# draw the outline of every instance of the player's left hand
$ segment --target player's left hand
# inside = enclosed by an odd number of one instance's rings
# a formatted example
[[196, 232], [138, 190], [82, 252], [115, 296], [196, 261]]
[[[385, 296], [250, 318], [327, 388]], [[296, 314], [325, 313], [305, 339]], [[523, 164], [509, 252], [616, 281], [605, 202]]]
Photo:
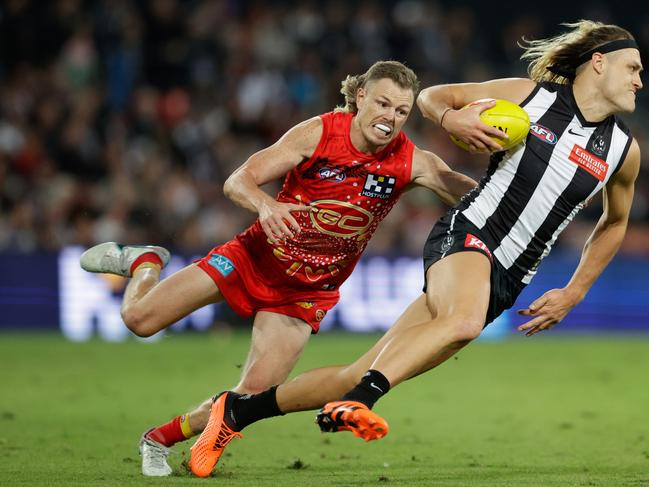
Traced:
[[570, 290], [564, 288], [550, 290], [537, 299], [525, 309], [519, 310], [518, 314], [524, 316], [530, 316], [534, 318], [518, 327], [518, 331], [526, 332], [525, 336], [531, 336], [541, 331], [549, 329], [558, 324], [567, 314], [572, 308], [578, 304], [579, 300]]

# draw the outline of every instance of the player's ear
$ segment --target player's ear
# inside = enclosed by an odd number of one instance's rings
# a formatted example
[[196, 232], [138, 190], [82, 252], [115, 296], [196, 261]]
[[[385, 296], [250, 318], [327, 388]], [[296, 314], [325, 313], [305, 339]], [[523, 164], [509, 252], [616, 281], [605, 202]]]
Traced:
[[366, 97], [366, 93], [365, 88], [361, 87], [357, 89], [356, 96], [356, 105], [359, 110], [362, 106]]
[[604, 55], [598, 52], [595, 52], [592, 57], [591, 60], [591, 64], [593, 68], [597, 74], [602, 74], [602, 72], [607, 61]]

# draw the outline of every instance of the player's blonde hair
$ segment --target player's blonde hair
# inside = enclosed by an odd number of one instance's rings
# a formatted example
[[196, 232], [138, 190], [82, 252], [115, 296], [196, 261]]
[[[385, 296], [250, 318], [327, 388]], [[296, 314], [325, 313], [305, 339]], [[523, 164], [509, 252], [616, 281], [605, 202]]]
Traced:
[[609, 42], [619, 40], [634, 40], [630, 32], [616, 25], [587, 20], [580, 20], [573, 23], [562, 23], [561, 25], [570, 29], [569, 31], [551, 38], [536, 40], [528, 40], [523, 38], [519, 44], [525, 51], [520, 58], [524, 60], [529, 60], [528, 73], [531, 79], [538, 82], [549, 81], [565, 84], [571, 83], [573, 78], [568, 75], [563, 75], [552, 71], [559, 71], [565, 73], [573, 72], [578, 68], [577, 64], [580, 56], [589, 51]]
[[359, 88], [365, 88], [369, 82], [386, 78], [390, 79], [402, 88], [412, 90], [414, 96], [416, 96], [419, 90], [419, 81], [416, 74], [409, 68], [403, 64], [397, 61], [378, 61], [371, 66], [364, 74], [358, 75], [348, 75], [346, 79], [341, 83], [341, 88], [340, 92], [344, 95], [345, 101], [344, 105], [336, 107], [334, 111], [340, 111], [350, 113], [357, 113], [356, 96]]

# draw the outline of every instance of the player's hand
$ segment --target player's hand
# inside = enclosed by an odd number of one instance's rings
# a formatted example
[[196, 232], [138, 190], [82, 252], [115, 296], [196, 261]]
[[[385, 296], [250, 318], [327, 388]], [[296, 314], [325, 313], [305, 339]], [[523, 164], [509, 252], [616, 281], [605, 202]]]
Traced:
[[518, 314], [524, 316], [530, 316], [534, 318], [518, 327], [518, 331], [526, 332], [525, 336], [531, 336], [541, 331], [549, 329], [558, 324], [567, 314], [580, 301], [575, 294], [566, 288], [549, 290], [525, 309], [519, 310]]
[[274, 244], [279, 244], [281, 241], [294, 238], [301, 230], [300, 226], [291, 213], [294, 212], [312, 211], [313, 207], [307, 205], [278, 202], [274, 200], [264, 204], [259, 211], [259, 220], [263, 230], [270, 241]]
[[502, 146], [490, 137], [496, 137], [503, 140], [508, 140], [507, 134], [497, 129], [482, 122], [479, 115], [485, 110], [491, 108], [496, 104], [496, 100], [489, 100], [471, 105], [460, 110], [449, 110], [443, 118], [442, 122], [442, 126], [445, 130], [464, 142], [468, 144], [470, 152], [475, 153], [495, 152], [503, 150]]

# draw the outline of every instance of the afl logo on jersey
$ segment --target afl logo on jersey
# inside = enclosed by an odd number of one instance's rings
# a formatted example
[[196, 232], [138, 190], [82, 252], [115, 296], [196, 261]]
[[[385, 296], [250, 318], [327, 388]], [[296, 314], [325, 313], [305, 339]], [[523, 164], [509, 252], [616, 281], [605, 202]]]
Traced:
[[312, 222], [315, 228], [324, 234], [347, 238], [359, 235], [365, 232], [372, 222], [375, 216], [372, 213], [353, 204], [336, 200], [316, 200], [311, 205], [317, 209], [309, 213]]
[[335, 168], [324, 167], [319, 170], [319, 174], [321, 179], [326, 180], [337, 182], [343, 182], [346, 178], [346, 174], [343, 169]]
[[530, 124], [530, 133], [544, 142], [553, 145], [557, 144], [558, 138], [554, 132], [547, 128], [537, 123]]

